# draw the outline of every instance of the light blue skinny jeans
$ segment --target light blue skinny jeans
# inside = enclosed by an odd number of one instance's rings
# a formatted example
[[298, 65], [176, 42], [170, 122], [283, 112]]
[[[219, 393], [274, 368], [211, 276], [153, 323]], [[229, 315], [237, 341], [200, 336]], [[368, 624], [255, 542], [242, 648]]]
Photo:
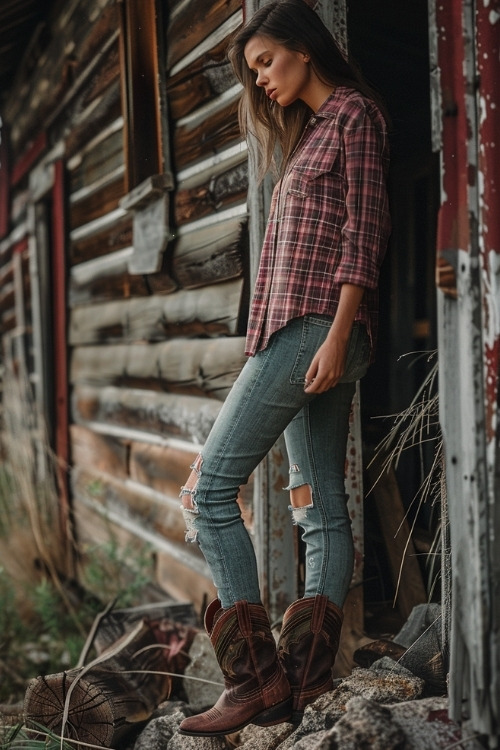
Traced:
[[341, 381], [329, 391], [317, 395], [304, 393], [305, 376], [314, 355], [326, 338], [332, 319], [322, 315], [308, 315], [295, 319], [272, 336], [267, 348], [248, 359], [223, 405], [201, 453], [192, 466], [192, 472], [181, 493], [187, 530], [186, 539], [198, 542], [210, 569], [222, 605], [225, 609], [241, 599], [257, 604], [261, 601], [256, 561], [252, 542], [242, 520], [236, 498], [239, 490], [284, 431], [290, 467], [290, 490], [306, 485], [310, 488], [311, 504], [299, 508], [290, 506], [293, 521], [301, 527], [305, 550], [306, 569], [304, 597], [322, 594], [342, 608], [353, 572], [353, 541], [345, 491], [345, 464], [350, 410], [356, 382], [367, 370], [370, 351], [368, 335], [363, 324], [354, 323], [348, 349], [345, 371]]

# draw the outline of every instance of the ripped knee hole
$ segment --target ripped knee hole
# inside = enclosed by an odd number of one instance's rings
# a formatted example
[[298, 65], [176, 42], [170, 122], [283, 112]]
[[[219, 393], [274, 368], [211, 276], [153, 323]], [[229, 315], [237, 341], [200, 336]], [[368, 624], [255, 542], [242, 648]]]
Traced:
[[197, 512], [195, 497], [198, 482], [201, 475], [201, 471], [203, 460], [201, 454], [198, 454], [197, 458], [191, 466], [191, 472], [186, 483], [181, 488], [180, 496], [182, 500], [182, 506], [183, 510], [189, 510], [187, 511]]

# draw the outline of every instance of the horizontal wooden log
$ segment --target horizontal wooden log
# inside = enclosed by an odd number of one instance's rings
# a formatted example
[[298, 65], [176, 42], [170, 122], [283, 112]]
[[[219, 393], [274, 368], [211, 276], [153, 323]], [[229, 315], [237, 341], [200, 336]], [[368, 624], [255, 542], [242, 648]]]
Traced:
[[[156, 538], [159, 546], [164, 541], [169, 543], [175, 551], [175, 545], [179, 546], [180, 554], [189, 556], [191, 549], [185, 547], [185, 524], [180, 507], [179, 493], [180, 485], [176, 488], [173, 496], [162, 495], [139, 483], [121, 480], [112, 475], [107, 475], [89, 468], [81, 468], [77, 466], [74, 470], [72, 486], [79, 508], [82, 503], [86, 505], [88, 513], [94, 514], [94, 524], [97, 520], [95, 513], [105, 517], [108, 512], [118, 525], [121, 519], [129, 534], [138, 535], [135, 541], [136, 547], [140, 537], [140, 532], [147, 535], [150, 543]], [[102, 539], [99, 538], [98, 545], [104, 544], [107, 538], [102, 531]], [[123, 532], [114, 531], [122, 540], [127, 543]], [[86, 538], [91, 527], [87, 527]], [[100, 523], [105, 525], [101, 517]]]
[[227, 40], [225, 39], [210, 50], [206, 52], [191, 64], [167, 80], [167, 92], [170, 115], [174, 121], [188, 114], [199, 107], [207, 103], [214, 97], [222, 93], [234, 85], [236, 79], [231, 66], [226, 56]]
[[103, 56], [98, 67], [95, 72], [90, 78], [89, 82], [81, 99], [81, 105], [85, 108], [89, 106], [92, 102], [108, 90], [113, 83], [120, 82], [120, 66], [119, 43], [117, 38]]
[[76, 241], [74, 239], [70, 244], [70, 264], [74, 265], [100, 257], [127, 247], [133, 246], [133, 238], [132, 219], [128, 216], [124, 216], [101, 232], [97, 232], [89, 236]]
[[15, 290], [14, 283], [10, 282], [1, 286], [0, 299], [0, 313], [13, 309], [15, 305]]
[[243, 202], [246, 198], [248, 187], [248, 167], [246, 160], [241, 163], [220, 174], [212, 175], [209, 181], [189, 189], [179, 189], [176, 194], [174, 208], [176, 225], [179, 226], [207, 215], [216, 210], [221, 210], [236, 202]]
[[73, 350], [70, 366], [70, 379], [72, 384], [81, 383], [100, 385], [124, 385], [157, 383], [158, 387], [177, 393], [188, 393], [212, 396], [223, 401], [245, 362], [243, 337], [200, 340], [175, 340], [159, 344], [148, 344], [92, 346], [78, 347]]
[[96, 132], [96, 121], [102, 122], [104, 115], [109, 115], [112, 108], [116, 113], [116, 98], [120, 88], [118, 60], [114, 59], [114, 68], [110, 71], [101, 66], [107, 62], [104, 55], [100, 65], [95, 64], [95, 69], [80, 86], [78, 90], [72, 98], [60, 105], [60, 111], [56, 110], [51, 116], [54, 121], [49, 123], [55, 139], [66, 140], [67, 135], [84, 124], [88, 123], [87, 138], [93, 137]]
[[[147, 445], [143, 443], [132, 443], [130, 455], [130, 467], [131, 477], [140, 483], [168, 497], [177, 497], [181, 486], [184, 485], [190, 472], [189, 468], [194, 461], [197, 454], [179, 450], [169, 446]], [[254, 517], [253, 510], [253, 500], [254, 478], [252, 474], [247, 484], [240, 487], [237, 500], [245, 526], [252, 534]]]
[[121, 91], [119, 81], [115, 81], [93, 102], [91, 107], [86, 108], [72, 121], [70, 130], [65, 136], [66, 155], [69, 159], [76, 153], [90, 140], [111, 123], [121, 116]]
[[222, 25], [232, 14], [240, 10], [241, 6], [240, 0], [214, 0], [209, 4], [201, 3], [197, 0], [184, 4], [173, 16], [167, 31], [169, 42], [167, 48], [167, 68], [171, 68], [176, 62], [185, 56], [205, 38], [218, 27]]
[[[41, 123], [47, 122], [51, 115], [64, 100], [76, 94], [86, 78], [86, 71], [92, 71], [96, 63], [96, 55], [82, 61], [84, 70], [74, 79], [74, 63], [80, 49], [86, 50], [84, 42], [90, 33], [101, 10], [99, 0], [95, 0], [83, 8], [80, 2], [77, 10], [67, 17], [67, 21], [62, 28], [56, 30], [53, 24], [49, 31], [51, 38], [47, 49], [51, 52], [45, 56], [43, 65], [39, 66], [23, 88], [23, 96], [11, 97], [5, 112], [6, 119], [11, 123], [11, 141], [13, 148], [17, 151]], [[109, 28], [109, 37], [116, 33], [116, 28]], [[72, 55], [68, 54], [68, 49], [72, 49]]]
[[123, 145], [123, 134], [119, 119], [110, 131], [108, 135], [85, 150], [81, 157], [75, 157], [72, 161], [75, 165], [72, 169], [70, 175], [70, 190], [71, 194], [91, 185], [124, 164]]
[[[206, 591], [213, 598], [214, 590], [209, 569], [198, 546], [194, 544], [187, 544], [184, 540], [178, 544], [172, 542], [158, 534], [151, 533], [144, 526], [131, 520], [123, 513], [111, 513], [102, 506], [98, 506], [92, 498], [82, 497], [77, 491], [74, 496], [74, 505], [75, 529], [82, 553], [111, 542], [121, 550], [135, 548], [146, 542], [154, 555], [156, 583], [166, 592], [175, 599], [186, 601], [186, 593], [199, 612]], [[177, 503], [177, 517], [182, 516]]]
[[70, 225], [71, 229], [77, 228], [103, 216], [109, 213], [118, 207], [120, 200], [125, 195], [125, 177], [123, 174], [110, 183], [105, 185], [85, 198], [72, 205], [70, 211]]
[[204, 443], [220, 409], [220, 403], [213, 399], [164, 393], [139, 389], [118, 388], [111, 386], [100, 388], [84, 385], [79, 385], [74, 388], [72, 400], [72, 417], [75, 423], [84, 425], [98, 423], [104, 428], [112, 426], [132, 429], [144, 433], [145, 437], [150, 434], [158, 438], [173, 438], [197, 445]]
[[112, 2], [105, 7], [102, 12], [91, 24], [88, 32], [78, 49], [74, 67], [75, 78], [83, 72], [89, 63], [102, 49], [107, 41], [114, 33], [119, 26], [119, 6]]
[[70, 279], [69, 294], [69, 306], [96, 304], [107, 300], [126, 299], [133, 297], [147, 297], [152, 294], [168, 294], [176, 291], [177, 285], [165, 272], [145, 275], [130, 274], [128, 270], [128, 260], [132, 251], [131, 247], [129, 252], [118, 252], [111, 255], [102, 257], [73, 268]]
[[0, 316], [0, 329], [3, 336], [11, 332], [16, 328], [17, 324], [16, 316], [14, 310], [13, 310], [3, 312]]
[[237, 326], [242, 290], [242, 279], [194, 291], [182, 290], [170, 295], [128, 299], [80, 307], [72, 310], [69, 329], [69, 341], [72, 346], [115, 341], [161, 341], [174, 336], [212, 335], [234, 335], [237, 331]]
[[[129, 466], [131, 479], [139, 484], [149, 488], [155, 492], [160, 494], [172, 501], [172, 510], [180, 505], [179, 496], [181, 486], [185, 483], [190, 472], [190, 467], [197, 457], [197, 450], [187, 451], [176, 447], [155, 445], [136, 442], [132, 442], [130, 446]], [[164, 525], [168, 527], [171, 521], [171, 517], [163, 519]]]
[[211, 154], [220, 152], [232, 144], [241, 140], [241, 136], [238, 121], [237, 110], [238, 106], [237, 101], [231, 101], [227, 106], [216, 111], [208, 118], [206, 118], [192, 126], [188, 124], [176, 128], [173, 135], [173, 150], [172, 154], [175, 164], [175, 168], [179, 170], [189, 164], [206, 157]]
[[70, 434], [72, 462], [74, 466], [91, 468], [95, 471], [110, 475], [123, 479], [128, 478], [128, 448], [125, 442], [110, 436], [97, 433], [81, 425], [74, 424], [70, 425]]
[[[156, 571], [156, 579], [160, 587], [166, 591], [177, 600], [185, 600], [187, 593], [194, 607], [199, 614], [203, 613], [208, 603], [217, 597], [217, 592], [212, 577], [207, 568], [204, 573], [192, 569], [168, 552], [160, 551], [155, 555]], [[187, 546], [198, 546], [191, 544]]]
[[118, 250], [118, 257], [108, 264], [100, 265], [100, 273], [91, 269], [88, 274], [84, 268], [81, 273], [71, 274], [69, 282], [69, 290], [68, 295], [70, 308], [113, 299], [126, 299], [131, 296], [138, 297], [146, 297], [149, 293], [149, 288], [145, 277], [136, 274], [130, 275], [128, 271], [128, 258], [120, 255]]
[[213, 216], [213, 221], [191, 231], [189, 226], [179, 232], [177, 238], [172, 245], [172, 257], [171, 266], [173, 276], [183, 288], [194, 288], [240, 276], [243, 271], [243, 258], [248, 254], [248, 235], [245, 206], [235, 208], [236, 215], [225, 220], [221, 217], [218, 223]]

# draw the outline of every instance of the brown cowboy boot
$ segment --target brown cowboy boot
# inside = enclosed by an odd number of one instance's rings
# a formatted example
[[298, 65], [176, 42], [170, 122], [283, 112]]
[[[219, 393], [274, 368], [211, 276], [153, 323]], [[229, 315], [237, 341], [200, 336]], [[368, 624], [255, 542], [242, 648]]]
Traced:
[[206, 736], [230, 734], [257, 720], [260, 726], [269, 726], [290, 720], [292, 704], [290, 688], [276, 653], [276, 645], [271, 630], [267, 614], [261, 605], [240, 601], [226, 610], [222, 610], [218, 599], [208, 606], [205, 618], [205, 625], [224, 677], [225, 690], [215, 705], [206, 712], [184, 719], [178, 732], [185, 735]]
[[321, 695], [333, 688], [332, 670], [339, 644], [343, 617], [342, 611], [324, 596], [319, 595], [295, 601], [286, 611], [278, 644], [278, 655], [292, 690], [293, 702], [292, 722], [297, 723], [301, 721], [305, 707]]

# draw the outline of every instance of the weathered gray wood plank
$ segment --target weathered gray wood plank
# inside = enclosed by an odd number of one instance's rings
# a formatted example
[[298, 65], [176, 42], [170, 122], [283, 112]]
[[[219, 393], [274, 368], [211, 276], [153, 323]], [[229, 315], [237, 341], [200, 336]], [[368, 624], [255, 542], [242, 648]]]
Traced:
[[69, 257], [70, 264], [73, 265], [88, 261], [131, 246], [133, 241], [132, 220], [130, 216], [122, 216], [103, 230], [92, 234], [78, 240], [72, 240], [70, 244]]
[[236, 333], [243, 284], [242, 279], [194, 291], [182, 290], [170, 295], [128, 299], [88, 305], [73, 309], [70, 320], [69, 333], [70, 344], [74, 346], [107, 341], [159, 341], [171, 336], [202, 335], [232, 335]]
[[225, 220], [222, 215], [218, 223], [214, 217], [212, 222], [203, 224], [198, 228], [185, 227], [177, 233], [177, 238], [172, 245], [172, 273], [182, 287], [194, 288], [212, 283], [237, 277], [243, 273], [243, 258], [246, 252], [248, 240], [245, 206], [240, 206], [235, 215]]
[[65, 137], [66, 156], [70, 158], [95, 136], [121, 116], [121, 92], [118, 80], [112, 82], [108, 88], [88, 107], [79, 112], [72, 121], [72, 126], [70, 131]]
[[124, 164], [123, 147], [123, 132], [122, 127], [118, 127], [118, 121], [116, 128], [111, 131], [108, 137], [97, 143], [83, 154], [79, 160], [80, 163], [72, 170], [70, 178], [70, 190], [73, 195], [78, 191], [85, 187], [90, 185], [104, 176], [112, 172]]
[[84, 383], [105, 385], [151, 383], [173, 392], [208, 395], [223, 401], [245, 361], [243, 337], [232, 338], [189, 340], [181, 339], [159, 344], [124, 344], [78, 347], [73, 350], [70, 366], [70, 383]]
[[168, 28], [167, 68], [171, 68], [173, 64], [182, 58], [233, 14], [241, 8], [241, 0], [214, 0], [209, 4], [201, 3], [197, 0], [192, 0], [189, 4], [185, 4], [174, 14]]
[[77, 497], [91, 501], [93, 505], [104, 512], [107, 507], [117, 516], [128, 520], [131, 526], [141, 526], [150, 532], [158, 534], [172, 542], [184, 546], [185, 524], [180, 508], [179, 491], [177, 487], [174, 496], [169, 497], [158, 492], [153, 492], [147, 485], [129, 481], [113, 474], [106, 475], [98, 472], [89, 467], [78, 467], [75, 471], [73, 488]]
[[128, 428], [143, 434], [146, 441], [149, 435], [156, 439], [174, 438], [198, 446], [204, 443], [220, 409], [220, 402], [214, 399], [177, 395], [142, 389], [121, 388], [110, 386], [100, 388], [87, 385], [78, 385], [74, 388], [72, 400], [72, 416], [74, 423], [95, 428], [98, 424], [104, 432], [106, 427], [122, 428], [124, 437]]
[[81, 425], [73, 424], [70, 427], [71, 453], [74, 466], [83, 467], [105, 474], [112, 475], [118, 479], [126, 479], [128, 475], [128, 448], [126, 442], [111, 436], [100, 434]]
[[71, 206], [70, 213], [70, 228], [75, 229], [107, 214], [116, 209], [119, 205], [120, 200], [125, 193], [125, 178], [123, 174], [110, 183], [105, 185], [95, 192], [84, 198]]
[[167, 82], [167, 91], [170, 115], [176, 120], [188, 114], [197, 108], [207, 103], [214, 97], [224, 92], [235, 83], [236, 79], [226, 55], [227, 40], [226, 39], [200, 56], [197, 60], [170, 78]]
[[[187, 590], [190, 599], [199, 611], [208, 598], [213, 598], [216, 594], [208, 568], [197, 545], [185, 543], [183, 527], [177, 525], [177, 518], [182, 517], [177, 501], [175, 506], [162, 504], [160, 513], [155, 508], [152, 515], [158, 518], [161, 512], [165, 521], [165, 531], [170, 534], [172, 528], [176, 529], [174, 535], [179, 541], [170, 538], [146, 525], [139, 514], [132, 515], [126, 510], [133, 502], [130, 492], [123, 483], [119, 486], [113, 478], [109, 478], [109, 496], [105, 490], [103, 477], [97, 474], [81, 476], [76, 472], [73, 478], [74, 490], [74, 512], [76, 532], [83, 552], [113, 540], [121, 548], [138, 548], [141, 542], [148, 545], [154, 555], [156, 580], [174, 599], [185, 600]], [[140, 497], [138, 490], [134, 488], [135, 497]], [[124, 503], [120, 501], [123, 492]]]
[[231, 204], [237, 202], [243, 202], [246, 198], [248, 187], [248, 169], [246, 161], [218, 174], [215, 169], [209, 180], [195, 187], [186, 189], [179, 189], [176, 194], [174, 207], [175, 221], [178, 226], [203, 217], [211, 213], [215, 210], [222, 210]]
[[[94, 0], [84, 7], [81, 3], [67, 18], [65, 23], [57, 30], [54, 25], [51, 30], [50, 53], [26, 83], [22, 96], [10, 98], [5, 114], [7, 120], [12, 123], [11, 140], [14, 149], [18, 149], [29, 137], [30, 133], [36, 131], [40, 123], [45, 122], [69, 92], [77, 93], [77, 89], [85, 79], [85, 70], [93, 67], [96, 57], [93, 44], [87, 46], [83, 43], [87, 37], [92, 36], [92, 29], [103, 5], [98, 0]], [[76, 86], [73, 82], [75, 60], [81, 48], [85, 54], [81, 61], [82, 72], [76, 77]], [[116, 28], [105, 24], [106, 34], [99, 41], [99, 46], [102, 50], [104, 39], [109, 39], [116, 32]], [[67, 50], [72, 50], [71, 56]]]
[[189, 164], [215, 153], [221, 152], [226, 147], [241, 140], [237, 111], [238, 104], [236, 100], [232, 100], [228, 105], [214, 111], [209, 117], [201, 118], [193, 124], [189, 123], [179, 125], [175, 130], [173, 136], [173, 155], [175, 159], [175, 166], [177, 170]]
[[142, 275], [129, 273], [128, 268], [129, 259], [133, 249], [129, 247], [88, 261], [73, 267], [70, 276], [69, 299], [69, 307], [75, 307], [81, 305], [93, 305], [110, 300], [125, 300], [131, 297], [147, 297], [152, 294], [165, 294], [172, 293], [177, 287], [176, 283], [163, 271], [155, 274]]

